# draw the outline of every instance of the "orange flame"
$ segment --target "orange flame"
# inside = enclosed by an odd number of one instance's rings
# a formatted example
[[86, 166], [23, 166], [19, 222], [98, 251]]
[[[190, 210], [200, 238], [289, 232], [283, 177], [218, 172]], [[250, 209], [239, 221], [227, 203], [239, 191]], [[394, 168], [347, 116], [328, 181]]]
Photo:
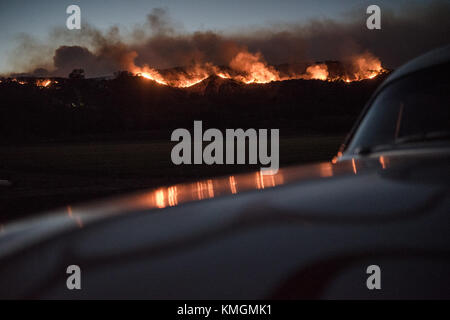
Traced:
[[188, 70], [187, 74], [179, 73], [174, 76], [170, 77], [165, 77], [158, 71], [147, 66], [140, 68], [135, 66], [132, 70], [133, 73], [137, 75], [157, 82], [162, 85], [166, 85], [176, 87], [189, 87], [194, 85], [204, 80], [210, 76], [210, 74], [207, 69], [207, 67], [196, 66]]
[[153, 69], [148, 67], [149, 66], [145, 66], [141, 69], [137, 68], [133, 72], [140, 76], [144, 77], [144, 78], [152, 80], [160, 84], [164, 85], [168, 85], [168, 84], [164, 79], [159, 72]]
[[43, 80], [38, 80], [36, 81], [36, 85], [40, 87], [47, 87], [53, 82], [50, 80], [47, 79]]
[[185, 88], [190, 87], [204, 80], [210, 76], [214, 75], [224, 79], [232, 79], [247, 84], [256, 84], [295, 79], [302, 79], [309, 80], [313, 79], [325, 81], [343, 81], [347, 83], [374, 78], [385, 71], [381, 64], [381, 61], [370, 53], [366, 53], [350, 57], [349, 70], [343, 75], [331, 76], [330, 71], [326, 63], [318, 63], [308, 66], [304, 73], [298, 73], [287, 76], [281, 76], [279, 71], [265, 61], [261, 53], [251, 53], [247, 51], [241, 51], [232, 59], [229, 65], [229, 71], [225, 71], [226, 68], [221, 68], [208, 63], [202, 65], [197, 64], [182, 71], [176, 72], [163, 73], [146, 65], [139, 67], [134, 64], [135, 52], [130, 55], [128, 71], [129, 70], [136, 75], [156, 82], [162, 85]]
[[310, 79], [325, 80], [323, 81], [328, 80], [328, 74], [329, 76], [328, 68], [326, 64], [314, 64], [316, 65], [309, 66], [306, 70], [306, 75], [302, 78], [306, 79]]
[[234, 57], [230, 63], [231, 68], [244, 74], [237, 77], [236, 79], [248, 84], [251, 83], [266, 83], [274, 81], [280, 80], [280, 77], [277, 71], [272, 67], [267, 65], [263, 59], [261, 53], [253, 54], [246, 52], [240, 52]]
[[386, 70], [382, 67], [381, 61], [370, 53], [366, 53], [364, 54], [351, 57], [353, 69], [354, 71], [352, 79], [355, 81], [374, 78], [381, 73]]

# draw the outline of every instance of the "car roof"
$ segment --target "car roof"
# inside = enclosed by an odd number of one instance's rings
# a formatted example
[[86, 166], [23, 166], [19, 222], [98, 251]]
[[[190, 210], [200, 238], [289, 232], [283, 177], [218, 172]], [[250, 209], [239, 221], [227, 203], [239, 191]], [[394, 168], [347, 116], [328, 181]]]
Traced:
[[363, 111], [354, 125], [352, 129], [341, 146], [339, 150], [340, 153], [345, 153], [348, 151], [347, 147], [353, 136], [353, 135], [359, 126], [367, 111], [370, 107], [373, 101], [380, 92], [397, 80], [413, 73], [450, 62], [450, 44], [430, 51], [409, 61], [401, 66], [389, 75], [374, 92], [368, 102], [367, 102]]
[[416, 58], [411, 60], [400, 67], [391, 74], [384, 82], [380, 88], [388, 85], [392, 82], [400, 78], [415, 72], [426, 69], [431, 67], [450, 62], [450, 43], [449, 45], [430, 51]]

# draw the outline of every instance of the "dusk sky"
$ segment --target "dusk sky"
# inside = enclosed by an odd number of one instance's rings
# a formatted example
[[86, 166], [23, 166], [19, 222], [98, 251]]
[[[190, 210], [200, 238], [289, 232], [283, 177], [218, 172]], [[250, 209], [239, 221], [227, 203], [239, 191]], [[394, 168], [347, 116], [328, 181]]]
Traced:
[[63, 0], [44, 0], [38, 1], [17, 0], [13, 1], [1, 1], [0, 6], [0, 68], [0, 73], [11, 72], [20, 70], [13, 70], [14, 66], [10, 61], [18, 44], [18, 39], [21, 34], [29, 34], [37, 43], [47, 41], [49, 33], [56, 27], [63, 28], [68, 15], [64, 12], [69, 4], [78, 4], [82, 11], [82, 23], [88, 23], [100, 30], [106, 30], [112, 26], [117, 25], [123, 30], [129, 30], [137, 25], [145, 23], [147, 15], [155, 8], [162, 8], [166, 9], [172, 20], [181, 31], [188, 32], [210, 30], [223, 33], [232, 32], [237, 33], [243, 28], [251, 28], [266, 27], [279, 23], [303, 24], [313, 19], [319, 19], [330, 18], [339, 22], [345, 22], [352, 12], [361, 12], [362, 18], [365, 19], [365, 9], [368, 5], [376, 3], [384, 10], [396, 13], [402, 11], [404, 5], [409, 6], [413, 3], [421, 3], [425, 1], [392, 1], [380, 0], [376, 1], [334, 0], [326, 0], [322, 1], [310, 0], [297, 1], [293, 0], [276, 1], [270, 0], [233, 0], [223, 1], [201, 0], [134, 0], [130, 1], [118, 0]]

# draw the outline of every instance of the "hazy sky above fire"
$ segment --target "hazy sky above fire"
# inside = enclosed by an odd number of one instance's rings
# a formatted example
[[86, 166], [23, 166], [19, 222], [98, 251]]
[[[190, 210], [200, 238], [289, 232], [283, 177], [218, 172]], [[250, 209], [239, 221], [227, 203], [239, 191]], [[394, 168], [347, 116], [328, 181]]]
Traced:
[[[318, 19], [324, 21], [331, 19], [332, 23], [343, 24], [350, 20], [361, 22], [361, 29], [365, 29], [365, 8], [371, 4], [378, 4], [382, 9], [382, 26], [385, 32], [399, 32], [391, 29], [390, 20], [384, 21], [383, 13], [388, 11], [387, 18], [399, 15], [400, 26], [407, 37], [414, 36], [408, 33], [408, 17], [402, 15], [419, 13], [431, 3], [439, 3], [450, 12], [450, 6], [445, 6], [443, 1], [397, 1], [379, 0], [375, 1], [355, 0], [231, 0], [224, 1], [204, 0], [55, 0], [42, 0], [38, 1], [20, 0], [8, 1], [0, 0], [0, 73], [25, 71], [17, 69], [17, 48], [24, 47], [23, 41], [31, 42], [26, 50], [38, 49], [48, 42], [53, 29], [65, 27], [67, 15], [65, 11], [69, 4], [78, 4], [82, 11], [82, 22], [87, 23], [99, 30], [106, 31], [113, 26], [119, 26], [120, 30], [126, 32], [145, 22], [149, 13], [155, 8], [164, 8], [169, 14], [174, 27], [184, 33], [209, 30], [223, 34], [238, 34], [244, 30], [248, 32], [256, 32], [262, 28], [267, 29], [281, 25], [302, 25]], [[423, 47], [431, 47], [444, 41], [448, 30], [448, 25], [432, 27], [434, 19], [427, 21], [416, 21], [418, 25], [423, 25], [425, 33], [432, 33], [433, 37], [424, 36], [428, 42]], [[358, 46], [372, 46], [371, 51], [377, 47], [371, 43], [379, 41], [383, 33], [367, 33], [368, 40], [359, 40]], [[322, 59], [327, 58], [332, 59], [337, 57], [328, 57], [326, 53], [317, 53], [310, 49], [310, 58]], [[374, 53], [382, 56], [388, 50], [393, 50], [396, 43], [392, 43], [390, 49], [381, 47]], [[437, 35], [433, 28], [442, 28], [447, 30], [438, 31], [439, 40], [434, 42], [430, 39]], [[432, 17], [442, 11], [442, 6], [430, 13]], [[403, 59], [391, 59], [392, 68]], [[409, 52], [403, 43], [401, 52]], [[424, 50], [420, 47], [410, 54]], [[409, 12], [407, 7], [414, 7]], [[428, 17], [422, 14], [421, 18]], [[322, 26], [320, 32], [324, 32]]]

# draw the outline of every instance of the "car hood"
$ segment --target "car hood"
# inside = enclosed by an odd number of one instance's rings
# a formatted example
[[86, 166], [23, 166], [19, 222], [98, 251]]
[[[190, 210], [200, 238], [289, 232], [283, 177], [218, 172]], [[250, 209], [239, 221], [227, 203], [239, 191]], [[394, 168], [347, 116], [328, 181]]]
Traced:
[[[409, 151], [391, 152], [363, 157], [348, 158], [337, 161], [282, 168], [276, 174], [263, 175], [259, 172], [248, 173], [167, 186], [95, 202], [80, 206], [69, 206], [32, 218], [0, 225], [0, 258], [27, 246], [38, 243], [59, 234], [83, 229], [95, 223], [117, 216], [122, 217], [144, 212], [151, 214], [165, 213], [165, 209], [172, 208], [171, 212], [179, 212], [182, 216], [186, 204], [193, 203], [206, 207], [211, 206], [218, 207], [223, 203], [227, 209], [231, 207], [241, 214], [248, 211], [254, 212], [269, 211], [273, 208], [288, 210], [301, 210], [303, 217], [314, 220], [341, 220], [357, 218], [358, 220], [393, 219], [400, 215], [407, 214], [426, 206], [430, 198], [441, 196], [448, 186], [450, 150], [431, 149]], [[223, 217], [211, 211], [201, 224], [208, 226], [213, 221], [222, 221]], [[417, 190], [417, 197], [411, 198], [405, 203], [400, 195], [412, 191]]]
[[[354, 296], [363, 297], [368, 293], [359, 287], [348, 292], [348, 285], [335, 287], [336, 276], [346, 277], [354, 262], [362, 261], [360, 268], [372, 261], [384, 261], [407, 278], [392, 277], [402, 282], [383, 292], [388, 297], [399, 295], [401, 285], [403, 298], [411, 292], [408, 288], [411, 277], [420, 278], [423, 274], [423, 268], [442, 269], [442, 277], [436, 282], [430, 294], [439, 294], [447, 284], [444, 280], [449, 264], [449, 198], [450, 154], [441, 150], [417, 150], [413, 152], [393, 152], [361, 158], [286, 168], [271, 176], [263, 176], [258, 172], [170, 186], [78, 207], [69, 207], [48, 215], [4, 226], [0, 238], [0, 278], [5, 285], [0, 291], [0, 296], [14, 297], [151, 298], [199, 299], [234, 298], [342, 297]], [[76, 293], [68, 291], [61, 283], [66, 283], [62, 270], [72, 263], [80, 264], [86, 275], [91, 288]], [[408, 268], [414, 274], [407, 273], [403, 264], [411, 260], [420, 262]], [[427, 289], [431, 282], [428, 277], [423, 284]], [[360, 278], [358, 268], [352, 277]], [[301, 286], [289, 287], [300, 280]]]

